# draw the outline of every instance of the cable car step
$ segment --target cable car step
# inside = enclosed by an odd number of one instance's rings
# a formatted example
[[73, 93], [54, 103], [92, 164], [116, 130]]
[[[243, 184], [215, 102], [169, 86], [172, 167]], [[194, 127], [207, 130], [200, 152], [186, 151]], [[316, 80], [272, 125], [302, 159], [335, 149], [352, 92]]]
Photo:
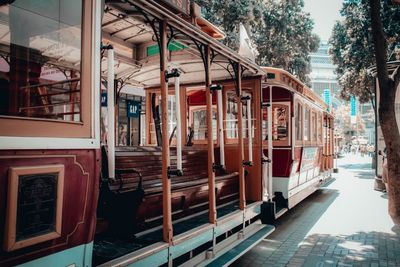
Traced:
[[226, 252], [218, 256], [218, 253], [215, 257], [213, 261], [206, 266], [210, 267], [214, 267], [227, 266], [231, 264], [256, 245], [275, 230], [275, 227], [271, 225], [261, 224], [257, 224], [257, 229], [255, 233], [251, 235], [249, 233], [248, 237], [244, 236], [245, 240], [240, 240], [240, 243], [230, 249]]
[[275, 215], [275, 219], [277, 219], [281, 217], [283, 215], [288, 211], [288, 208], [280, 208], [279, 210], [277, 206], [277, 211]]

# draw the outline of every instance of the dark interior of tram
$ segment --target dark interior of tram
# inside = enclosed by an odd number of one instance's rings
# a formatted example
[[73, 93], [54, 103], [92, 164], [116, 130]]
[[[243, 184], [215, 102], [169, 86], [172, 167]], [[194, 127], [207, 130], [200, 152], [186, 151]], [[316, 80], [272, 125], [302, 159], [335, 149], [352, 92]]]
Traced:
[[[162, 165], [161, 134], [160, 53], [152, 25], [156, 30], [159, 26], [158, 20], [153, 20], [130, 4], [106, 4], [102, 25], [102, 36], [103, 45], [111, 44], [115, 50], [116, 124], [116, 149], [115, 154], [116, 180], [107, 180], [107, 153], [103, 146], [103, 177], [101, 183], [93, 257], [94, 264], [97, 265], [152, 244], [163, 241], [162, 227], [163, 217]], [[168, 72], [178, 71], [180, 75], [180, 102], [182, 133], [182, 174], [171, 176], [171, 199], [173, 230], [175, 236], [197, 227], [208, 224], [209, 220], [208, 212], [209, 198], [207, 167], [208, 164], [205, 78], [204, 65], [198, 45], [194, 40], [175, 29], [169, 27], [168, 38]], [[217, 108], [216, 91], [212, 96], [214, 153], [215, 161], [217, 217], [221, 217], [238, 209], [239, 189], [239, 182], [236, 164], [230, 161], [237, 161], [236, 157], [228, 157], [224, 168], [221, 167], [219, 148], [220, 138], [217, 133]], [[224, 81], [226, 89], [226, 101], [225, 135], [227, 139], [231, 139], [231, 147], [237, 146], [237, 101], [232, 80], [232, 70], [228, 60], [220, 55], [215, 55], [211, 70], [213, 81]], [[171, 169], [177, 166], [176, 129], [177, 121], [175, 113], [177, 106], [175, 99], [174, 86], [178, 80], [169, 78], [168, 116]], [[106, 98], [107, 53], [103, 50], [102, 65], [102, 97]], [[106, 103], [102, 101], [102, 137], [106, 130]]]

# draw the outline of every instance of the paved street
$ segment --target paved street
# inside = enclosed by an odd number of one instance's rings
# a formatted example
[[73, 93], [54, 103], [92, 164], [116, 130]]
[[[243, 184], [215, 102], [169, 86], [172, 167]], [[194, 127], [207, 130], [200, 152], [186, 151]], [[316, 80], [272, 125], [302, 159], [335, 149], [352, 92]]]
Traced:
[[308, 198], [278, 220], [276, 231], [235, 262], [232, 266], [349, 266], [400, 266], [400, 229], [394, 226], [387, 212], [387, 198], [386, 194], [373, 190], [374, 173], [371, 167], [371, 158], [354, 155], [350, 155], [338, 161], [339, 173], [334, 175], [335, 180], [323, 189], [315, 193]]

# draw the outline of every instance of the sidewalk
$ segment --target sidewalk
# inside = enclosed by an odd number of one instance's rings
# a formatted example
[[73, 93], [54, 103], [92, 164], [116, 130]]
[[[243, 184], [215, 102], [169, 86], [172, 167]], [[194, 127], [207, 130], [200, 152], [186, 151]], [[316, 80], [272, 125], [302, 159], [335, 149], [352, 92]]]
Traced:
[[353, 266], [400, 266], [400, 229], [394, 226], [387, 212], [387, 195], [373, 190], [374, 172], [371, 168], [371, 158], [354, 155], [349, 155], [338, 161], [339, 173], [334, 175], [335, 180], [325, 188], [316, 192], [279, 219], [276, 225], [276, 230], [267, 238], [235, 262], [232, 266]]

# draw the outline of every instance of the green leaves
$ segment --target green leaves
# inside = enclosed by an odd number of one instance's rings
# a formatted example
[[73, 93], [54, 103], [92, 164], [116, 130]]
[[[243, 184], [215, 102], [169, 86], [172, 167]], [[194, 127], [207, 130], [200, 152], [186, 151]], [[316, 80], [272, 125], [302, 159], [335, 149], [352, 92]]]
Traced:
[[292, 73], [305, 82], [309, 81], [308, 75], [310, 71], [310, 64], [309, 53], [317, 50], [319, 43], [319, 38], [312, 31], [314, 24], [309, 14], [303, 11], [304, 4], [304, 0], [237, 0], [233, 1], [227, 0], [196, 0], [197, 3], [203, 7], [203, 13], [206, 18], [224, 30], [228, 37], [223, 42], [236, 51], [239, 43], [239, 24], [241, 23], [245, 26], [256, 46], [259, 53], [257, 63], [261, 65], [282, 68]]
[[[329, 42], [332, 46], [330, 51], [334, 64], [337, 66], [336, 71], [342, 90], [341, 94], [344, 99], [348, 100], [351, 94], [359, 97], [360, 102], [366, 102], [372, 99], [374, 93], [373, 80], [374, 78], [368, 73], [368, 69], [375, 64], [374, 57], [374, 50], [372, 38], [369, 1], [363, 0], [348, 0], [343, 3], [341, 11], [344, 20], [336, 23]], [[381, 1], [382, 5], [381, 14], [384, 30], [388, 44], [388, 55], [390, 55], [394, 49], [395, 45], [400, 43], [400, 8], [396, 7], [389, 1]]]

